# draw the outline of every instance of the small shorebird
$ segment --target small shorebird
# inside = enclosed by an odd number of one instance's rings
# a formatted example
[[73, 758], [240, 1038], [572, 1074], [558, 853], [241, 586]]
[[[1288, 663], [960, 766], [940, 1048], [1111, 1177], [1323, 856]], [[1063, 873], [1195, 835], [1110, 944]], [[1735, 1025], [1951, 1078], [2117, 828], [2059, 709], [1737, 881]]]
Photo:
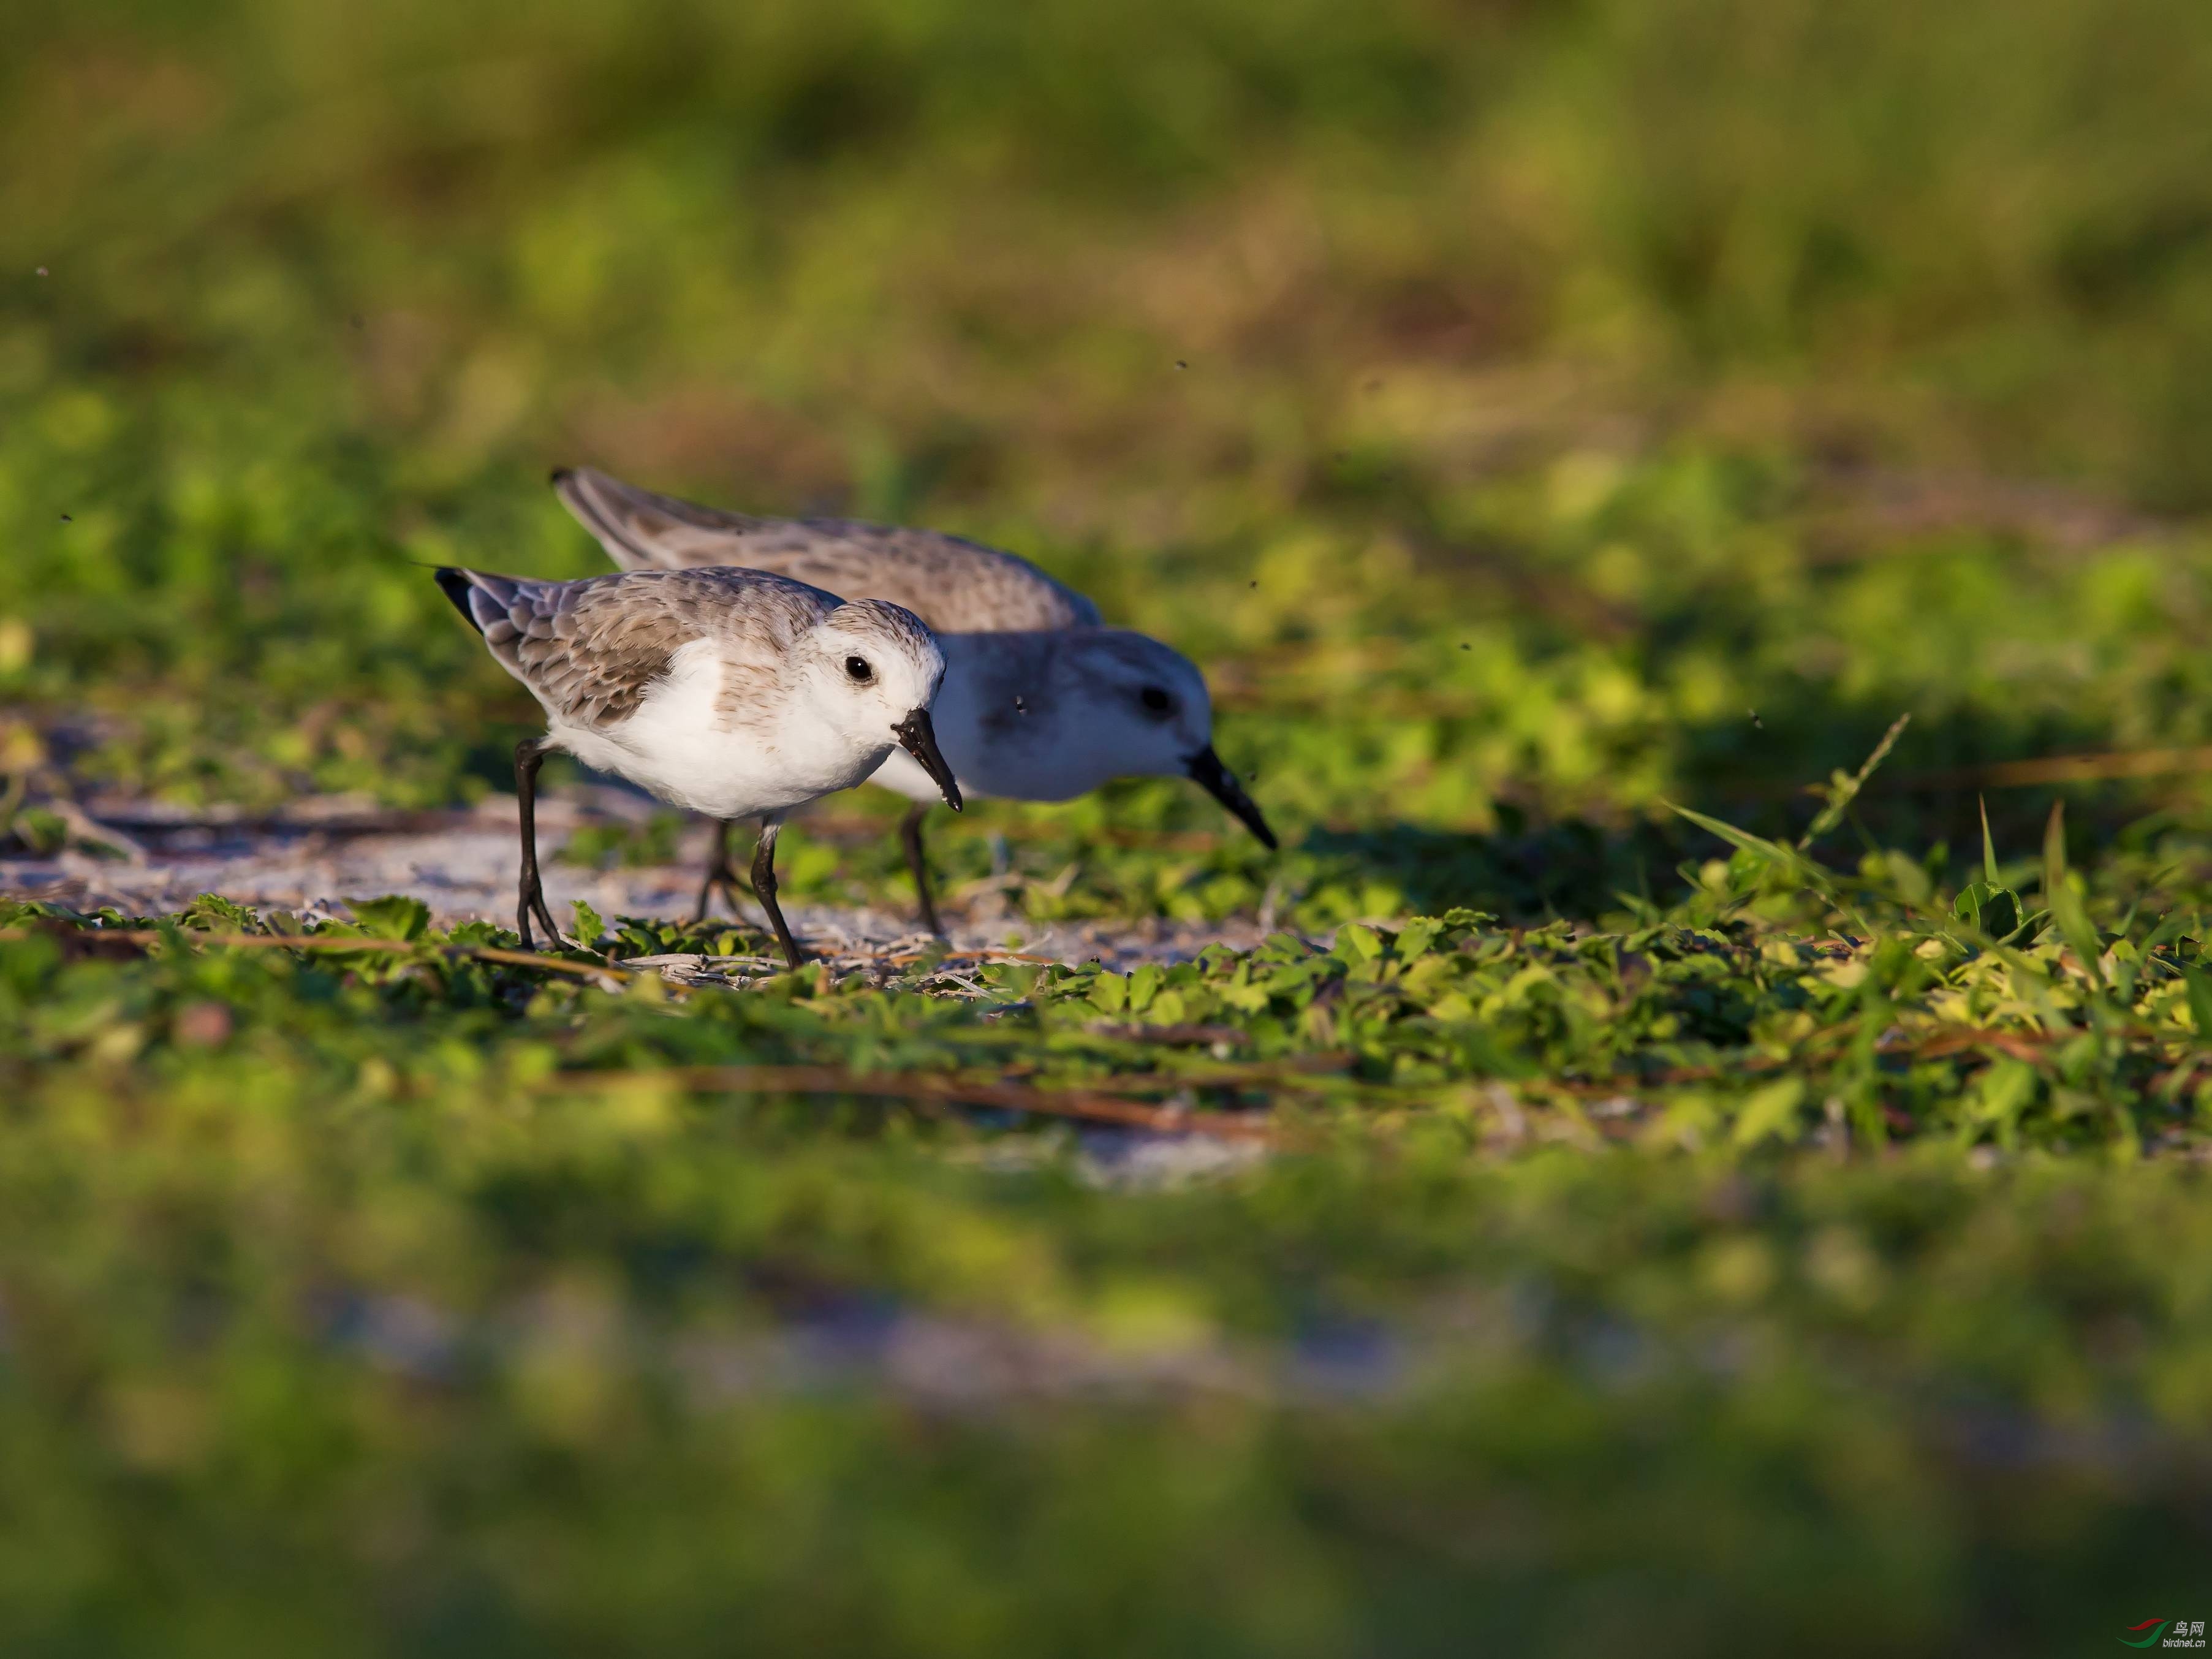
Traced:
[[[591, 469], [557, 469], [551, 478], [559, 497], [619, 565], [632, 570], [747, 567], [907, 606], [934, 629], [947, 663], [944, 687], [933, 711], [942, 747], [963, 791], [1011, 799], [1062, 801], [1121, 776], [1189, 776], [1273, 848], [1278, 842], [1257, 806], [1212, 749], [1210, 697], [1200, 671], [1170, 647], [1138, 633], [1103, 628], [1097, 605], [1017, 556], [944, 533], [836, 520], [783, 520], [730, 514], [639, 489]], [[872, 779], [913, 800], [900, 830], [926, 926], [939, 933], [921, 826], [938, 792], [927, 773], [893, 752]], [[699, 900], [702, 919], [717, 886], [735, 902], [725, 821]]]
[[757, 817], [763, 828], [751, 872], [754, 888], [792, 967], [801, 958], [777, 902], [772, 857], [780, 823], [793, 807], [861, 782], [896, 749], [908, 754], [956, 811], [963, 804], [954, 775], [936, 744], [930, 710], [945, 674], [945, 659], [928, 628], [907, 609], [873, 598], [848, 602], [800, 582], [756, 570], [724, 568], [632, 572], [572, 581], [542, 581], [443, 567], [435, 580], [500, 662], [545, 708], [548, 733], [516, 745], [521, 854], [518, 933], [530, 949], [532, 916], [558, 941], [539, 879], [533, 819], [535, 780], [544, 753], [557, 750], [636, 783], [660, 799], [721, 821]]

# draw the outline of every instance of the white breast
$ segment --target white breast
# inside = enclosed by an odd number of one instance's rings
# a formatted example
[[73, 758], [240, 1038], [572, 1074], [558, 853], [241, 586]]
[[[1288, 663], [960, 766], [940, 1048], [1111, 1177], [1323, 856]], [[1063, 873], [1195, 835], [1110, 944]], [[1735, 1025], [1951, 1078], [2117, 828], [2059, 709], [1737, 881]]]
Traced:
[[672, 804], [718, 817], [743, 818], [785, 811], [863, 781], [894, 745], [887, 731], [879, 745], [861, 742], [817, 719], [798, 702], [761, 710], [723, 707], [724, 670], [717, 642], [698, 639], [677, 650], [667, 672], [629, 720], [611, 728], [579, 727], [555, 721], [551, 740], [586, 765], [624, 777]]

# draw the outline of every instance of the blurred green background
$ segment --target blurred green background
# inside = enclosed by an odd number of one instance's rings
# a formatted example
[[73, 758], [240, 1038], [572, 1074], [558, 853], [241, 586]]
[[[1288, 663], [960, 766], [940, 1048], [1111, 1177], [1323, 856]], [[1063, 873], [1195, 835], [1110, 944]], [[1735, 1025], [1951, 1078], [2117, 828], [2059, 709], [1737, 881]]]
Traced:
[[[1718, 844], [1667, 824], [1672, 799], [1780, 833], [1812, 815], [1802, 790], [1914, 715], [1859, 817], [1916, 854], [1973, 830], [1978, 782], [2013, 863], [2052, 798], [2012, 763], [2212, 745], [2212, 9], [2180, 0], [1368, 0], [805, 3], [17, 0], [0, 75], [0, 772], [46, 787], [260, 805], [332, 789], [422, 805], [500, 790], [529, 703], [447, 612], [422, 562], [575, 575], [602, 568], [544, 481], [577, 461], [722, 505], [924, 522], [1018, 549], [1208, 667], [1223, 741], [1291, 843], [1271, 864], [1188, 788], [1132, 785], [1061, 810], [993, 805], [939, 834], [939, 858], [973, 876], [1008, 835], [1030, 914], [1222, 915], [1261, 899], [1312, 925], [1458, 904], [1589, 921]], [[69, 966], [37, 940], [0, 950], [0, 1649], [40, 1655], [771, 1649], [899, 1652], [2071, 1651], [2202, 1590], [2212, 1320], [2201, 1170], [2046, 1166], [2005, 1175], [1957, 1155], [1754, 1176], [1655, 1152], [1470, 1158], [1466, 1124], [1178, 1194], [1097, 1192], [1048, 1159], [1027, 1176], [877, 1119], [677, 1111], [631, 1094], [525, 1108], [500, 1092], [511, 1070], [779, 1054], [931, 1067], [944, 1006], [668, 1011], [506, 994], [222, 961]], [[2161, 879], [2203, 900], [2212, 793], [2187, 752], [2154, 776], [2068, 784], [2076, 857], [2106, 922]], [[793, 837], [796, 889], [881, 897], [892, 853]], [[911, 1387], [873, 1389], [890, 1309], [956, 1346]], [[1027, 1383], [1073, 1330], [1118, 1382]], [[2096, 1082], [2033, 1097], [2078, 1151]], [[1117, 1395], [1157, 1349], [1202, 1373]], [[970, 1365], [994, 1369], [985, 1410], [936, 1394]], [[967, 1322], [1024, 1334], [1015, 1355], [958, 1349]]]
[[[1915, 712], [1900, 775], [2051, 751], [2212, 741], [2203, 633], [2212, 443], [2212, 20], [2183, 4], [1640, 4], [635, 5], [88, 4], [21, 15], [0, 79], [1, 696], [64, 732], [84, 775], [180, 797], [269, 800], [311, 787], [426, 803], [507, 780], [503, 750], [527, 702], [453, 626], [414, 560], [575, 574], [600, 567], [543, 487], [549, 465], [580, 460], [728, 505], [917, 520], [1014, 545], [1200, 657], [1220, 682], [1231, 744], [1290, 823], [1494, 829], [1501, 799], [1556, 815], [1632, 813], [1662, 794], [1784, 789], [1858, 760], [1899, 711]], [[1211, 808], [1168, 787], [1118, 796], [1124, 822], [1213, 824]]]

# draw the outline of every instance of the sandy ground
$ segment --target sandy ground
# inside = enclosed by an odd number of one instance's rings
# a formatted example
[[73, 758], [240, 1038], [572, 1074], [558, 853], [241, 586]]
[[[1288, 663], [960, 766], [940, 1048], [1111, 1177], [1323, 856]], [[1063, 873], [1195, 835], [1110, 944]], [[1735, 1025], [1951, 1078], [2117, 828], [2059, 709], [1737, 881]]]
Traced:
[[[514, 926], [517, 856], [514, 799], [492, 796], [471, 811], [392, 814], [342, 799], [305, 799], [275, 815], [194, 814], [144, 801], [91, 801], [73, 847], [50, 858], [0, 856], [0, 896], [49, 901], [89, 911], [108, 904], [131, 915], [174, 910], [210, 891], [245, 904], [307, 915], [346, 916], [349, 900], [400, 892], [422, 899], [442, 925], [479, 918]], [[1250, 917], [1206, 927], [1157, 921], [1039, 925], [1021, 918], [994, 891], [966, 900], [940, 896], [951, 945], [962, 950], [1012, 949], [1073, 963], [1098, 958], [1115, 965], [1187, 959], [1216, 940], [1246, 948], [1262, 936]], [[566, 921], [570, 900], [583, 899], [605, 916], [689, 917], [693, 908], [709, 834], [703, 824], [685, 836], [674, 865], [596, 871], [549, 860], [544, 880], [554, 915]], [[916, 922], [905, 910], [812, 906], [785, 899], [786, 915], [802, 943], [823, 951], [878, 950], [916, 937]], [[547, 857], [582, 824], [644, 818], [651, 805], [620, 790], [586, 786], [539, 800], [539, 847]], [[112, 836], [112, 849], [89, 850], [93, 835]], [[804, 821], [794, 821], [787, 834], [805, 835]], [[747, 920], [762, 921], [749, 900]]]

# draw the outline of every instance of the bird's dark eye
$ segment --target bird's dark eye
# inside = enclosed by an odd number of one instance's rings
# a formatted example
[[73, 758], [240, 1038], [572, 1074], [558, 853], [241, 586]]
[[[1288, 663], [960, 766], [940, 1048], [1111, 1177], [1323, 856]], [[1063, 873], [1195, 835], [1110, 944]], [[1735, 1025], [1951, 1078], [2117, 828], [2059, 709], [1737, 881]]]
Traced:
[[1174, 707], [1174, 701], [1169, 692], [1158, 686], [1145, 686], [1139, 693], [1140, 702], [1146, 709], [1161, 714], [1171, 712]]
[[854, 683], [866, 684], [874, 678], [872, 665], [864, 659], [856, 655], [847, 658], [845, 666], [848, 675]]

